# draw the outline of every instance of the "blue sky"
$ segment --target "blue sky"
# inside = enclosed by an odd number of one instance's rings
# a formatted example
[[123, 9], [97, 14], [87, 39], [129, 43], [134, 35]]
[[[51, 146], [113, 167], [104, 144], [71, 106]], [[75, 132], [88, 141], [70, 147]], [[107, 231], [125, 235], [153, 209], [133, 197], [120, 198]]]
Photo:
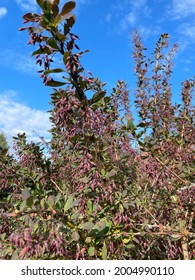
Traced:
[[[99, 0], [76, 0], [77, 6], [75, 11], [77, 20], [73, 31], [80, 36], [80, 40], [79, 45], [82, 50], [89, 49], [89, 53], [85, 54], [83, 61], [84, 66], [104, 82], [107, 82], [108, 94], [115, 85], [118, 79], [123, 80], [128, 83], [130, 92], [131, 99], [133, 99], [133, 91], [135, 88], [135, 80], [133, 74], [132, 47], [130, 33], [136, 28], [141, 34], [145, 46], [148, 50], [148, 55], [153, 52], [156, 43], [161, 33], [169, 33], [171, 37], [170, 43], [179, 43], [179, 49], [175, 57], [174, 74], [172, 79], [173, 89], [173, 100], [178, 102], [181, 88], [181, 82], [188, 78], [192, 78], [195, 73], [195, 0]], [[25, 132], [29, 140], [37, 140], [37, 134], [48, 139], [49, 135], [47, 131], [50, 127], [47, 110], [51, 108], [48, 103], [52, 89], [44, 86], [37, 72], [37, 67], [31, 56], [34, 47], [27, 45], [28, 37], [25, 32], [19, 32], [18, 30], [22, 25], [22, 16], [24, 13], [37, 11], [37, 5], [35, 0], [0, 0], [0, 32], [1, 36], [0, 53], [0, 132], [4, 132], [11, 146], [11, 138], [18, 133]], [[65, 1], [61, 0], [62, 5]]]

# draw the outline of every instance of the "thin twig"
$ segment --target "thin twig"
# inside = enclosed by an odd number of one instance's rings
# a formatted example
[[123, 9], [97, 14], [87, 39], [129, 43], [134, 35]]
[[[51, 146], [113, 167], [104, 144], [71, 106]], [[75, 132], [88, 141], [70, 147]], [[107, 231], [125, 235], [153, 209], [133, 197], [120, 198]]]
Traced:
[[144, 208], [153, 219], [159, 224], [160, 224], [160, 223], [148, 209], [143, 205], [142, 205], [141, 201], [137, 198], [137, 200], [141, 206], [145, 207]]
[[184, 180], [173, 171], [168, 167], [167, 168], [166, 164], [163, 163], [158, 157], [154, 156], [155, 159], [168, 170], [178, 179], [181, 181], [181, 182], [186, 184], [187, 182], [188, 181]]
[[53, 179], [50, 179], [51, 181], [57, 188], [62, 194], [63, 192], [61, 189]]

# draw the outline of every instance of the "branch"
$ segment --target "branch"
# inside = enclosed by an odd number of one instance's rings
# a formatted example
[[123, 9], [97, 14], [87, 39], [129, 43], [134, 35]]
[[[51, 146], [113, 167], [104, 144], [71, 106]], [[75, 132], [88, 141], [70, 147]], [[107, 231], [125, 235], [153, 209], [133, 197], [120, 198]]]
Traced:
[[189, 182], [185, 180], [184, 180], [178, 175], [168, 167], [167, 168], [166, 164], [165, 164], [156, 156], [152, 156], [162, 165], [169, 171], [178, 179], [183, 183], [185, 183], [185, 184]]
[[63, 192], [61, 189], [53, 179], [50, 179], [51, 181], [57, 188], [62, 194]]

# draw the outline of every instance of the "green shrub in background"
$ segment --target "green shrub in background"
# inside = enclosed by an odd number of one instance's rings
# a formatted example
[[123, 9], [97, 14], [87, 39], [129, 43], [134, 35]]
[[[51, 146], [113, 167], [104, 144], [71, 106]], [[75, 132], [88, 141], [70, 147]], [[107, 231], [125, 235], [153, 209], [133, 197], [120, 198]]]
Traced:
[[2, 151], [4, 149], [8, 149], [8, 143], [4, 134], [2, 133], [0, 133], [0, 150]]

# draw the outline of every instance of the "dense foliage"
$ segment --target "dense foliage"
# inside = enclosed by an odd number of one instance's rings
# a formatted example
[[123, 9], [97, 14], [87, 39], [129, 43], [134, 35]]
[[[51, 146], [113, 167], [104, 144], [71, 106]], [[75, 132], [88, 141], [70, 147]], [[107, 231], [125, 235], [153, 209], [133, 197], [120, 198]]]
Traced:
[[194, 149], [195, 139], [195, 111], [192, 105], [192, 96], [195, 80], [187, 80], [182, 85], [182, 104], [173, 105], [171, 100], [172, 92], [170, 81], [172, 70], [172, 58], [177, 46], [168, 47], [168, 34], [161, 35], [151, 60], [146, 58], [140, 35], [135, 32], [133, 36], [133, 56], [135, 63], [135, 74], [137, 78], [137, 88], [135, 94], [135, 102], [139, 118], [139, 123], [134, 122], [129, 103], [129, 94], [126, 83], [120, 80], [108, 96], [104, 84], [90, 72], [85, 71], [81, 64], [80, 59], [85, 52], [81, 52], [77, 44], [78, 36], [70, 32], [76, 17], [71, 13], [75, 6], [75, 1], [66, 2], [59, 10], [59, 1], [36, 0], [42, 12], [38, 14], [29, 13], [24, 15], [24, 23], [30, 24], [20, 29], [28, 31], [30, 37], [29, 44], [39, 46], [32, 54], [42, 69], [39, 71], [45, 85], [52, 87], [50, 119], [52, 124], [50, 142], [28, 143], [25, 134], [19, 134], [14, 140], [15, 156], [10, 156], [6, 149], [1, 151], [0, 160], [0, 254], [2, 259], [111, 259], [194, 259], [195, 225], [194, 212], [195, 190], [195, 153]]
[[8, 149], [8, 143], [6, 138], [4, 134], [2, 133], [0, 133], [0, 150], [7, 149]]

